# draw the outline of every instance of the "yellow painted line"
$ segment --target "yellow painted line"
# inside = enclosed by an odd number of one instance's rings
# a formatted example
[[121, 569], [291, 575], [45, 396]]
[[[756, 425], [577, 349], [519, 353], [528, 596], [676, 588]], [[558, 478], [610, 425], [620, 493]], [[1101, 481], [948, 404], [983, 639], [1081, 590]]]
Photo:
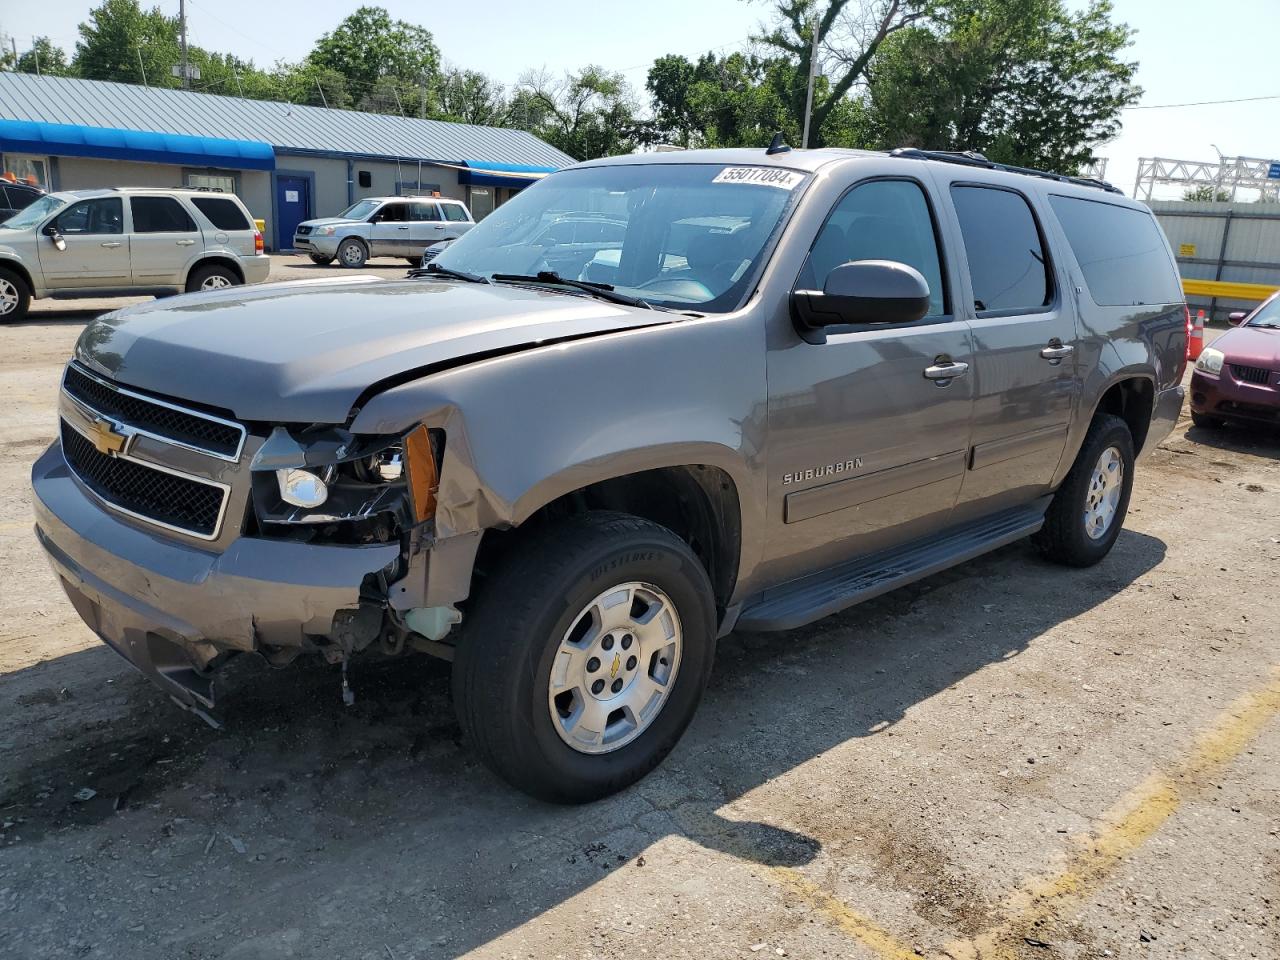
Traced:
[[[1023, 936], [1034, 936], [1039, 924], [1057, 917], [1069, 903], [1077, 901], [1107, 878], [1116, 866], [1144, 845], [1178, 809], [1183, 801], [1205, 785], [1206, 780], [1237, 758], [1280, 710], [1280, 666], [1276, 666], [1266, 684], [1231, 703], [1195, 741], [1189, 753], [1166, 770], [1153, 772], [1102, 815], [1097, 828], [1079, 841], [1061, 873], [1027, 881], [1005, 901], [1004, 908], [1011, 918], [974, 938], [949, 942], [937, 956], [955, 960], [1017, 960], [1022, 956]], [[920, 960], [914, 949], [795, 869], [777, 866], [768, 871], [775, 883], [833, 923], [840, 930], [882, 960]]]
[[1265, 300], [1280, 288], [1274, 285], [1193, 279], [1183, 278], [1182, 283], [1184, 294], [1254, 301]]
[[1184, 800], [1246, 749], [1267, 722], [1280, 713], [1280, 668], [1276, 668], [1268, 684], [1239, 698], [1220, 714], [1184, 758], [1167, 771], [1151, 774], [1104, 814], [1095, 833], [1080, 841], [1066, 868], [1057, 875], [1025, 883], [1006, 903], [1014, 918], [970, 941], [950, 944], [943, 953], [956, 958], [978, 958], [994, 960], [1017, 957], [1022, 935], [1057, 915], [1067, 903], [1077, 900], [1106, 879], [1116, 865], [1139, 849], [1174, 814]]
[[770, 872], [774, 880], [782, 887], [803, 901], [811, 908], [824, 916], [849, 937], [861, 944], [881, 960], [920, 960], [920, 955], [882, 928], [794, 869], [783, 867], [772, 867]]

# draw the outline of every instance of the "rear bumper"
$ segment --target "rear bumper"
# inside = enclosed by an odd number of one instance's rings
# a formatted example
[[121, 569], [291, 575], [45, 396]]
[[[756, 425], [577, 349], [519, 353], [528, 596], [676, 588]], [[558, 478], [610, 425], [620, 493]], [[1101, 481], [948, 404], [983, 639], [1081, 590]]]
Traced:
[[1209, 375], [1197, 370], [1193, 372], [1191, 383], [1191, 410], [1198, 414], [1280, 425], [1280, 389], [1268, 384], [1257, 385], [1235, 381], [1224, 367], [1224, 372], [1218, 376]]
[[301, 647], [308, 636], [329, 634], [336, 611], [355, 608], [363, 578], [397, 560], [398, 545], [367, 547], [324, 546], [249, 538], [236, 539], [223, 553], [212, 553], [140, 527], [113, 514], [85, 493], [67, 469], [57, 442], [33, 465], [32, 480], [36, 535], [71, 602], [87, 625], [105, 642], [186, 708], [213, 707], [213, 685], [205, 666], [220, 651], [257, 649], [260, 644]]
[[1166, 439], [1174, 428], [1183, 409], [1186, 395], [1186, 389], [1180, 384], [1174, 387], [1161, 391], [1156, 395], [1150, 427], [1140, 455], [1144, 456]]
[[255, 255], [250, 257], [241, 257], [240, 262], [246, 285], [265, 282], [269, 275], [271, 263], [268, 255]]

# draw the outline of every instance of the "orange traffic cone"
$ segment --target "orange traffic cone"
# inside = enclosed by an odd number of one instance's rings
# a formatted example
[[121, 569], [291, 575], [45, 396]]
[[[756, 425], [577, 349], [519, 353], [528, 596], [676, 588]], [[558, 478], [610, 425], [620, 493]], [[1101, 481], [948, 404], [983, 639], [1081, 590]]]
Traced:
[[1189, 334], [1189, 344], [1188, 359], [1193, 362], [1200, 356], [1204, 348], [1205, 311], [1202, 309], [1197, 311], [1194, 325]]

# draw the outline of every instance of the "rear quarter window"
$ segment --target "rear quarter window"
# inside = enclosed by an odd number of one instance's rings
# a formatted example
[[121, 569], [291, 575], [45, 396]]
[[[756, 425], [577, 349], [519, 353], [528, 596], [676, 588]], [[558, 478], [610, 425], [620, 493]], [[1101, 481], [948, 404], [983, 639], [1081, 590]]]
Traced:
[[214, 227], [220, 230], [250, 230], [250, 223], [238, 205], [230, 199], [214, 197], [196, 197], [191, 199], [192, 204], [205, 216]]
[[1050, 203], [1083, 273], [1091, 297], [1097, 305], [1118, 305], [1167, 304], [1183, 301], [1180, 281], [1161, 231], [1154, 217], [1145, 211], [1103, 202], [1051, 194]]
[[458, 204], [441, 204], [445, 217], [448, 221], [457, 222], [466, 222], [469, 218], [465, 209]]

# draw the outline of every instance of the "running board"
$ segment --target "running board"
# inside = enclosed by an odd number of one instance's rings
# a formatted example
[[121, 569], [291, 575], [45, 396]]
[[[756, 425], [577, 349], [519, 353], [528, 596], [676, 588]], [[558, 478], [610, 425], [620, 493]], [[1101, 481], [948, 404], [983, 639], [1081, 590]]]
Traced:
[[734, 628], [758, 632], [787, 630], [799, 627], [1034, 534], [1043, 526], [1048, 498], [896, 548], [851, 560], [821, 572], [768, 590], [761, 598], [746, 605]]

